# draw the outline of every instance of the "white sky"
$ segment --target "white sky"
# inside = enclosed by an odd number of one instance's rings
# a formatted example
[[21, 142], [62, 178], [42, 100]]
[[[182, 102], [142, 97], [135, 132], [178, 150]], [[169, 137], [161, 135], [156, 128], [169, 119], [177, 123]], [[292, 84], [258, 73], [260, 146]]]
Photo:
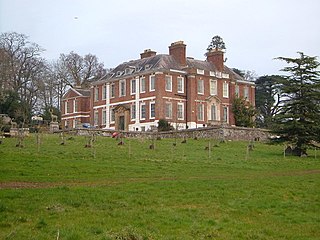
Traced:
[[197, 59], [204, 59], [204, 54], [213, 36], [220, 35], [223, 39], [226, 45], [227, 66], [245, 70], [253, 70], [259, 75], [278, 74], [284, 63], [272, 59], [279, 56], [290, 57], [298, 57], [296, 51], [301, 51], [310, 56], [320, 56], [320, 0], [171, 0], [0, 0], [0, 33], [12, 31], [29, 35], [29, 40], [38, 44], [47, 50], [42, 56], [49, 60], [58, 59], [60, 53], [67, 53], [73, 51], [81, 55], [89, 53], [95, 54], [107, 68], [115, 67], [122, 62], [139, 58], [144, 49], [150, 48], [160, 53], [168, 53], [168, 47], [172, 42], [183, 40], [187, 46], [187, 56], [193, 57]]

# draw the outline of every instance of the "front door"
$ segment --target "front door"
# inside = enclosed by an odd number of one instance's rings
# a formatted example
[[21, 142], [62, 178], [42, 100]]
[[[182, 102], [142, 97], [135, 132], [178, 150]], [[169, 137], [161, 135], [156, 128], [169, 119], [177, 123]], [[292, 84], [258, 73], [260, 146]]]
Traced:
[[125, 116], [119, 116], [119, 122], [118, 129], [121, 130], [125, 130]]

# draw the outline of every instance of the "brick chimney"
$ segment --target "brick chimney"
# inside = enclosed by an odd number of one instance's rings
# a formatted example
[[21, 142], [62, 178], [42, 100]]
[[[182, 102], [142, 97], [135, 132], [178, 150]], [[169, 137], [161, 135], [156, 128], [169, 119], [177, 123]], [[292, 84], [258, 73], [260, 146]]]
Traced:
[[218, 71], [222, 72], [224, 69], [224, 51], [220, 50], [222, 49], [215, 48], [206, 53], [207, 59], [207, 61], [213, 63], [217, 69]]
[[176, 60], [181, 66], [186, 66], [186, 46], [183, 41], [173, 42], [169, 47], [169, 55], [173, 56]]
[[144, 52], [140, 54], [141, 58], [142, 59], [154, 56], [156, 55], [156, 52], [151, 50], [152, 49], [147, 49], [145, 50], [144, 51]]

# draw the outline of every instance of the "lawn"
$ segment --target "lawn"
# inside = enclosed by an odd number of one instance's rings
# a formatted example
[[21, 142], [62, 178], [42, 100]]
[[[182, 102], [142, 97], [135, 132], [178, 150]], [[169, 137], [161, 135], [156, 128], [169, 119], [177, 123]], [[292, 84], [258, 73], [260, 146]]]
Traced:
[[283, 157], [283, 147], [255, 142], [253, 151], [247, 152], [247, 142], [228, 142], [222, 143], [213, 139], [188, 139], [186, 144], [181, 143], [182, 139], [164, 139], [155, 141], [155, 150], [149, 149], [152, 140], [134, 139], [124, 139], [125, 145], [119, 146], [117, 140], [98, 136], [91, 149], [83, 147], [88, 143], [88, 138], [81, 136], [68, 136], [64, 145], [60, 145], [61, 140], [59, 135], [40, 135], [41, 145], [37, 144], [36, 134], [24, 139], [23, 148], [16, 148], [17, 139], [3, 139], [0, 148], [0, 239], [46, 239], [65, 240], [88, 239], [243, 239], [320, 239], [320, 151], [309, 149], [309, 158]]

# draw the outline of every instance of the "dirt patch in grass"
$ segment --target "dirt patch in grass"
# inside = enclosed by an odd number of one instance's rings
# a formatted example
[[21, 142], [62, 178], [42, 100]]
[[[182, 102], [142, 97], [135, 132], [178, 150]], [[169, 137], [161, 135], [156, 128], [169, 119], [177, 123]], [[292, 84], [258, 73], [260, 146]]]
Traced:
[[[0, 189], [35, 189], [40, 188], [38, 189], [61, 187], [94, 187], [111, 186], [119, 184], [135, 182], [150, 182], [167, 181], [190, 180], [203, 180], [226, 179], [234, 177], [232, 176], [206, 176], [202, 177], [195, 177], [181, 178], [171, 177], [153, 178], [129, 178], [110, 181], [106, 180], [95, 181], [89, 182], [19, 182], [15, 181], [5, 182], [0, 182]], [[320, 169], [309, 169], [311, 170], [306, 170], [290, 171], [262, 174], [247, 176], [246, 178], [258, 177], [265, 176], [271, 177], [294, 176], [300, 176], [314, 174], [320, 174]]]

